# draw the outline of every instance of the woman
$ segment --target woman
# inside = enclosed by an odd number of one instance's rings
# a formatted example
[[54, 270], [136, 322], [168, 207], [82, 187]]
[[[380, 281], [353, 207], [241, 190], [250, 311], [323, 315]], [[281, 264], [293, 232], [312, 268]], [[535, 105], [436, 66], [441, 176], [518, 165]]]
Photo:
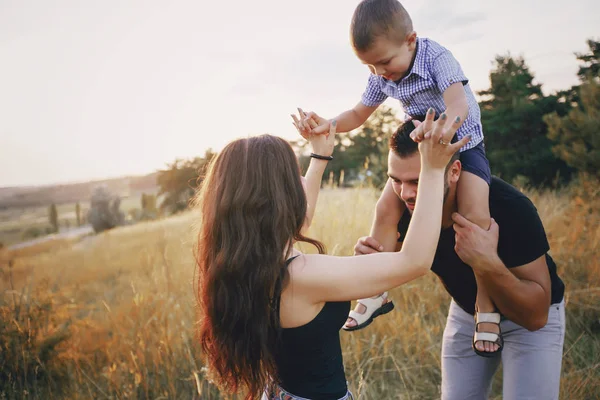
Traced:
[[[431, 114], [421, 128], [427, 132], [425, 140], [419, 144], [422, 163], [418, 197], [411, 224], [400, 252], [348, 257], [326, 256], [322, 244], [302, 235], [303, 229], [310, 224], [316, 204], [322, 176], [334, 146], [335, 121], [329, 134], [307, 137], [313, 150], [304, 188], [295, 154], [286, 140], [269, 135], [240, 139], [228, 144], [212, 161], [198, 196], [201, 219], [198, 248], [200, 323], [199, 337], [215, 382], [226, 392], [247, 391], [246, 399], [258, 399], [264, 393], [266, 399], [351, 399], [344, 373], [339, 331], [346, 320], [351, 299], [371, 297], [421, 276], [429, 270], [440, 233], [444, 170], [450, 158], [468, 139], [448, 145], [460, 123], [456, 122], [447, 128], [435, 123]], [[292, 247], [295, 241], [309, 242], [318, 249], [319, 254], [301, 254]]]

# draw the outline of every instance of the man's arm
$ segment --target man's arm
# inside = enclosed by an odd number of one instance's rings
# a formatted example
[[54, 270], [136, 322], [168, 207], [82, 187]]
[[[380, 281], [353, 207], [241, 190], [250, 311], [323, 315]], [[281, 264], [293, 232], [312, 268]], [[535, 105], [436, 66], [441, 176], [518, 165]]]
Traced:
[[498, 224], [493, 220], [489, 230], [485, 230], [467, 220], [456, 212], [453, 216], [456, 239], [455, 251], [462, 260], [471, 267], [502, 314], [512, 321], [532, 331], [540, 329], [546, 324], [550, 303], [550, 278], [544, 255], [527, 264], [508, 269], [499, 257], [497, 249], [499, 234]]
[[485, 286], [487, 292], [496, 306], [505, 317], [531, 331], [540, 329], [546, 326], [551, 299], [551, 282], [545, 255], [530, 263], [519, 267], [508, 269], [498, 256], [491, 264], [484, 268], [473, 268], [479, 282]]

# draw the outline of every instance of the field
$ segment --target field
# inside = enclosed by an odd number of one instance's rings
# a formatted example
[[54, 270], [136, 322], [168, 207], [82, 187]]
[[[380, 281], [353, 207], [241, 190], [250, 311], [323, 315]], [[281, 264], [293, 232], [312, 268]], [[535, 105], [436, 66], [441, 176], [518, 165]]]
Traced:
[[[23, 241], [32, 239], [36, 237], [36, 232], [41, 236], [46, 235], [46, 229], [50, 227], [48, 215], [49, 211], [48, 206], [32, 206], [28, 207], [11, 207], [4, 209], [0, 208], [0, 242], [7, 246], [13, 245]], [[58, 219], [60, 232], [64, 232], [77, 226], [76, 213], [76, 202], [70, 202], [57, 205]], [[122, 198], [120, 209], [127, 215], [128, 211], [137, 208], [141, 208], [141, 194], [134, 194]], [[82, 201], [80, 204], [82, 217], [84, 218], [90, 206], [88, 201]]]
[[[63, 241], [22, 249], [16, 255], [4, 251], [0, 278], [0, 398], [67, 398], [214, 399], [223, 398], [205, 378], [200, 353], [194, 339], [195, 305], [193, 244], [197, 214], [189, 212], [171, 218], [129, 226], [73, 242]], [[359, 399], [439, 399], [441, 338], [450, 297], [432, 273], [391, 292], [397, 310], [377, 320], [369, 329], [353, 333], [341, 332], [347, 376], [353, 392]], [[561, 399], [600, 399], [600, 220], [596, 186], [582, 185], [557, 192], [528, 191], [543, 219], [559, 271], [567, 286], [567, 324], [561, 385]], [[329, 254], [350, 255], [357, 238], [368, 233], [377, 192], [367, 189], [326, 189], [322, 193], [311, 235], [326, 243]], [[501, 399], [501, 376], [499, 372], [493, 387], [493, 399]]]

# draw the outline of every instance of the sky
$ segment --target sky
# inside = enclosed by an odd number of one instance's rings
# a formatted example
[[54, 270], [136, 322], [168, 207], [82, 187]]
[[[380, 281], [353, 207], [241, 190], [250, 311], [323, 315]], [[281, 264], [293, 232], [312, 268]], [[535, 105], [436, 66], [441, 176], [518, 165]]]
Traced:
[[[234, 139], [268, 132], [292, 140], [298, 137], [289, 117], [298, 105], [328, 118], [354, 106], [360, 99], [369, 71], [355, 56], [349, 44], [349, 22], [358, 0], [304, 0], [298, 3], [279, 0], [238, 1], [76, 0], [0, 0], [0, 187], [65, 183], [153, 172], [178, 158], [202, 156], [208, 147], [217, 151]], [[586, 38], [600, 38], [600, 3], [596, 0], [487, 0], [409, 0], [402, 2], [411, 15], [417, 35], [433, 39], [451, 50], [462, 66], [474, 91], [489, 88], [489, 75], [495, 55], [508, 53], [523, 57], [546, 93], [577, 84], [575, 52], [586, 52]], [[390, 99], [385, 103], [399, 110], [398, 103]]]

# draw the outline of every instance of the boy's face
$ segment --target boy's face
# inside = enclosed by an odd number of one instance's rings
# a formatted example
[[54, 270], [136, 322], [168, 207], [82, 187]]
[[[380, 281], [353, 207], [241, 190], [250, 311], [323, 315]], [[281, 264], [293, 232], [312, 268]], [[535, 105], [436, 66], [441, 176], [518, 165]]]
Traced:
[[372, 73], [383, 77], [388, 80], [395, 81], [404, 77], [409, 70], [412, 61], [416, 46], [416, 33], [412, 32], [403, 43], [399, 43], [382, 36], [376, 39], [371, 47], [367, 51], [355, 53], [364, 64], [368, 66]]

